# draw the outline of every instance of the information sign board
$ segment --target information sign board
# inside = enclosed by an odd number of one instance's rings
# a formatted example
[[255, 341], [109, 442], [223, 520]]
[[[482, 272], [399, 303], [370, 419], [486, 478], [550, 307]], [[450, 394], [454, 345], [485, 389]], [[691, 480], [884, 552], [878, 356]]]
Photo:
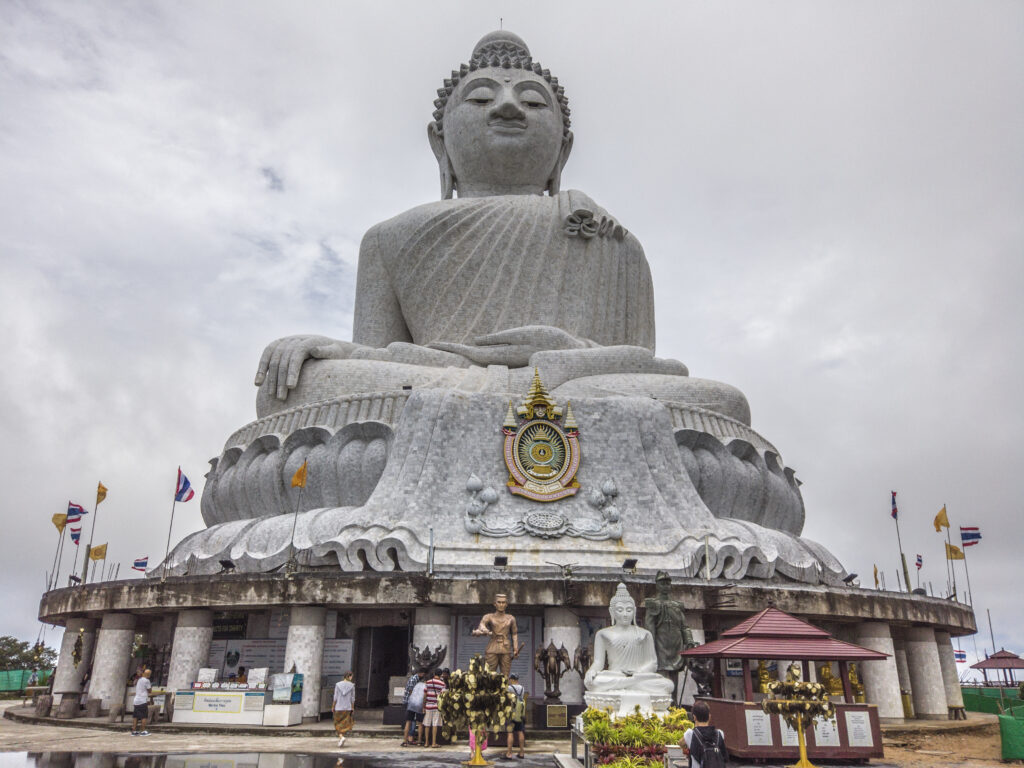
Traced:
[[870, 722], [869, 711], [848, 711], [845, 713], [848, 741], [851, 747], [874, 747], [874, 742]]
[[745, 714], [747, 733], [747, 743], [752, 746], [773, 746], [773, 741], [771, 727], [770, 716], [766, 713], [762, 711], [752, 710], [747, 709]]

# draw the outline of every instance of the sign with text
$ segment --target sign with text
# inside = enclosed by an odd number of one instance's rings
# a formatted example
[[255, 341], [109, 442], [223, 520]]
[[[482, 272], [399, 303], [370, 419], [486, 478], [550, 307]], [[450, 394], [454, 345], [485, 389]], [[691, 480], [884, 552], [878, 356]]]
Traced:
[[874, 745], [869, 713], [868, 711], [847, 711], [845, 714], [848, 740], [851, 747], [873, 747]]
[[326, 639], [324, 643], [324, 648], [322, 666], [322, 676], [342, 676], [345, 672], [353, 670], [353, 639]]
[[242, 711], [243, 694], [232, 694], [197, 692], [194, 697], [192, 711], [229, 714], [236, 714]]
[[546, 728], [568, 728], [567, 705], [546, 705]]
[[815, 743], [817, 747], [836, 747], [840, 746], [840, 740], [837, 723], [836, 719], [817, 719], [814, 724]]
[[777, 715], [779, 722], [781, 738], [780, 740], [782, 746], [794, 747], [799, 746], [799, 737], [797, 731], [788, 725], [781, 715]]
[[751, 710], [747, 709], [745, 712], [747, 735], [747, 743], [752, 746], [773, 746], [773, 741], [771, 730], [770, 716], [763, 711]]

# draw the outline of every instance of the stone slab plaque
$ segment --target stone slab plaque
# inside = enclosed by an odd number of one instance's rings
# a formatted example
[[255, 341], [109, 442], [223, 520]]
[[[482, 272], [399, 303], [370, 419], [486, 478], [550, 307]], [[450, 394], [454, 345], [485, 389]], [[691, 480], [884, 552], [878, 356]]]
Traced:
[[840, 747], [840, 742], [837, 721], [834, 719], [820, 719], [815, 721], [814, 726], [815, 743], [817, 747]]
[[353, 656], [353, 639], [330, 639], [324, 641], [324, 647], [322, 663], [322, 675], [327, 676], [341, 676], [346, 672], [352, 670]]
[[546, 728], [568, 728], [568, 712], [567, 705], [546, 705]]
[[762, 711], [752, 710], [747, 709], [745, 712], [747, 735], [747, 743], [751, 746], [773, 746], [773, 741], [771, 730], [770, 716], [766, 713]]
[[785, 721], [781, 715], [777, 715], [779, 722], [781, 738], [781, 746], [795, 747], [799, 745], [799, 737], [797, 731], [791, 728]]
[[868, 711], [849, 711], [845, 713], [848, 739], [850, 747], [863, 747], [870, 748], [874, 746], [869, 713]]

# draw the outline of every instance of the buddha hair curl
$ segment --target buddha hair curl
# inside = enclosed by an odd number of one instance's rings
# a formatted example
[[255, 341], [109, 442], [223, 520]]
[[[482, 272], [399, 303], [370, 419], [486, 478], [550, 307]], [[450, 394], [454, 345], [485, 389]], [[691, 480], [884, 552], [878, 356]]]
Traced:
[[443, 135], [443, 118], [448, 100], [461, 80], [475, 70], [488, 68], [521, 69], [531, 71], [548, 82], [552, 89], [561, 112], [563, 125], [563, 138], [568, 138], [570, 130], [570, 110], [564, 88], [558, 83], [558, 79], [532, 59], [528, 49], [511, 35], [505, 39], [484, 39], [474, 51], [468, 64], [462, 64], [458, 70], [452, 70], [450, 78], [444, 79], [442, 88], [437, 89], [438, 98], [433, 102], [436, 109], [433, 114], [435, 128], [438, 135]]

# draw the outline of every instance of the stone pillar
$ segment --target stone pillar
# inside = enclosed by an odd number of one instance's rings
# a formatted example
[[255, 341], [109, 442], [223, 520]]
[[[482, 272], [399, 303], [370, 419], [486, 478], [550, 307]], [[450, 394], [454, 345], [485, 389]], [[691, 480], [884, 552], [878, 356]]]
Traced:
[[[895, 636], [893, 638], [895, 653], [895, 658], [901, 692], [901, 701], [903, 691], [911, 692], [912, 688], [904, 640]], [[914, 716], [912, 696], [908, 696], [909, 707], [909, 711], [905, 711], [905, 717], [913, 718]]]
[[[96, 623], [93, 619], [68, 619], [62, 641], [57, 665], [54, 675], [53, 691], [55, 704], [59, 704], [62, 694], [67, 693], [80, 694], [82, 680], [91, 663], [95, 641]], [[81, 631], [82, 641], [81, 660], [76, 668], [72, 656], [74, 647]]]
[[[569, 609], [557, 607], [547, 607], [544, 612], [543, 644], [546, 648], [550, 641], [557, 647], [564, 645], [568, 652], [571, 661], [581, 643], [581, 632], [579, 618]], [[559, 683], [562, 704], [583, 704], [583, 679], [571, 668], [561, 679]], [[524, 652], [528, 654], [532, 650], [527, 648]], [[541, 700], [538, 694], [537, 701]]]
[[919, 719], [945, 719], [948, 715], [945, 690], [934, 630], [929, 627], [914, 627], [908, 630], [905, 642], [915, 715]]
[[171, 690], [187, 689], [197, 678], [199, 669], [207, 665], [213, 633], [213, 613], [209, 610], [183, 610], [178, 614], [177, 625], [174, 632], [168, 675], [167, 687]]
[[130, 671], [131, 655], [135, 632], [136, 618], [132, 613], [108, 613], [103, 616], [97, 639], [88, 695], [89, 699], [99, 699], [101, 708], [105, 710], [109, 709], [114, 705], [123, 705]]
[[858, 665], [861, 681], [864, 686], [866, 702], [877, 705], [879, 717], [883, 719], [900, 719], [904, 717], [894, 644], [889, 626], [883, 622], [863, 622], [858, 625], [855, 640], [856, 644], [888, 655], [888, 659], [862, 662]]
[[942, 631], [935, 631], [937, 650], [948, 707], [963, 707], [964, 705], [950, 634]]
[[[414, 624], [411, 643], [421, 651], [428, 647], [432, 649], [442, 645], [448, 649], [442, 666], [451, 668], [455, 667], [453, 655], [454, 651], [451, 639], [451, 608], [440, 606], [416, 607], [414, 617]], [[417, 671], [410, 669], [409, 674]]]
[[302, 716], [304, 722], [315, 722], [319, 720], [319, 714], [324, 636], [326, 612], [325, 608], [317, 606], [293, 606], [291, 610], [285, 657], [285, 671], [290, 671], [293, 665], [298, 673], [303, 673]]

